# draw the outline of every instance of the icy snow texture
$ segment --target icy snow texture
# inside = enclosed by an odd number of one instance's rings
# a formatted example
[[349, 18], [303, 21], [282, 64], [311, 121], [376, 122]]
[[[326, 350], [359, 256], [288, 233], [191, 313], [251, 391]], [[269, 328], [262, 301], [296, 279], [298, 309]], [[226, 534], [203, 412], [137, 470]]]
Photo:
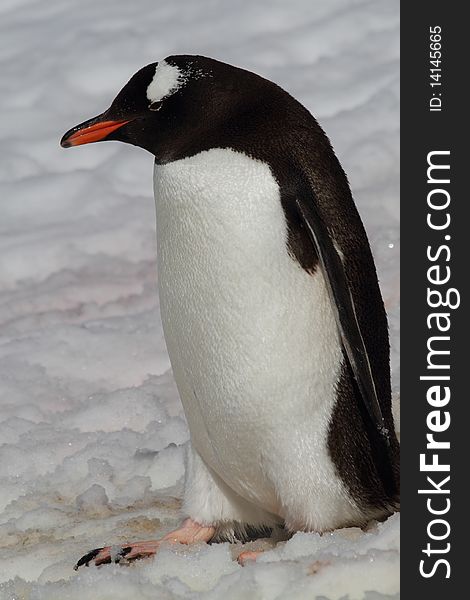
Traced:
[[178, 502], [184, 470], [182, 448], [189, 435], [166, 356], [156, 293], [152, 158], [140, 150], [111, 142], [63, 152], [57, 142], [67, 128], [104, 110], [127, 79], [141, 66], [174, 53], [200, 53], [249, 68], [283, 85], [321, 120], [348, 174], [373, 247], [390, 320], [395, 400], [398, 396], [398, 6], [397, 0], [248, 0], [244, 2], [125, 0], [3, 0], [0, 4], [0, 328], [0, 582], [0, 599], [170, 598], [343, 598], [382, 598], [398, 594], [398, 516], [366, 534], [353, 529], [325, 535], [299, 534], [265, 554], [255, 566], [238, 567], [227, 544], [189, 548], [165, 548], [155, 561], [74, 572], [71, 565], [84, 552], [96, 546], [159, 536], [178, 523]]

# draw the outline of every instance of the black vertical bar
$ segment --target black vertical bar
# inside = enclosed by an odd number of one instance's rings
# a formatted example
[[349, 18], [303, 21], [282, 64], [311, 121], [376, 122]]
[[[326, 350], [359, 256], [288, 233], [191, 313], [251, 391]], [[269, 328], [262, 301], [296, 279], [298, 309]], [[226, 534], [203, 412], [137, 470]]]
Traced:
[[[468, 515], [469, 451], [470, 436], [468, 410], [470, 400], [465, 375], [470, 372], [468, 337], [470, 333], [470, 325], [466, 311], [470, 273], [467, 263], [470, 256], [466, 241], [470, 241], [469, 192], [464, 183], [468, 171], [466, 139], [470, 131], [466, 95], [469, 67], [467, 58], [468, 22], [460, 3], [429, 0], [424, 3], [401, 2], [401, 127], [402, 319], [401, 326], [402, 344], [401, 446], [402, 452], [402, 598], [422, 598], [426, 600], [463, 597], [467, 572], [465, 542], [470, 532], [470, 520]], [[428, 173], [429, 162], [450, 168], [434, 168]], [[435, 471], [427, 470], [434, 459], [438, 466]], [[429, 348], [450, 353], [430, 354]], [[442, 442], [442, 446], [432, 448], [433, 442]], [[425, 457], [420, 469], [420, 454]]]

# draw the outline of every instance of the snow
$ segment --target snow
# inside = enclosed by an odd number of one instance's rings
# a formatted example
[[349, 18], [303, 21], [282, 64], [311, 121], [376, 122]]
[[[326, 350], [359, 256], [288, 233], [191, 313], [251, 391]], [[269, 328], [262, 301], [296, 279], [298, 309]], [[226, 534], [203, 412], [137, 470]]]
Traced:
[[69, 127], [103, 111], [130, 76], [142, 66], [176, 53], [200, 53], [245, 67], [276, 81], [304, 103], [319, 119], [329, 135], [349, 177], [373, 247], [390, 322], [394, 397], [398, 422], [398, 305], [399, 301], [398, 240], [398, 32], [398, 0], [265, 0], [224, 3], [215, 0], [129, 3], [123, 0], [81, 1], [3, 0], [0, 6], [0, 378], [0, 599], [179, 598], [358, 598], [398, 598], [399, 515], [365, 533], [353, 528], [324, 535], [298, 533], [287, 543], [257, 542], [268, 551], [257, 562], [242, 568], [232, 558], [241, 548], [223, 544], [188, 548], [164, 547], [155, 561], [144, 561], [127, 568], [117, 565], [73, 571], [74, 562], [92, 547], [160, 536], [176, 525], [184, 470], [183, 455], [188, 433], [167, 357], [159, 315], [156, 288], [154, 205], [152, 195], [152, 157], [133, 147], [110, 143], [63, 151], [58, 140]]

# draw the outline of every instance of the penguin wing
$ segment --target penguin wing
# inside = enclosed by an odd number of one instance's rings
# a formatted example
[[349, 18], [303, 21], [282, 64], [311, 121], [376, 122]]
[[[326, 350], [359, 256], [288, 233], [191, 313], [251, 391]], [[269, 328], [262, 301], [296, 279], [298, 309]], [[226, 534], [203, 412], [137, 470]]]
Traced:
[[341, 250], [333, 235], [324, 222], [313, 190], [308, 186], [300, 194], [296, 194], [295, 202], [300, 216], [306, 228], [318, 255], [320, 264], [323, 271], [334, 310], [336, 322], [341, 336], [343, 346], [359, 389], [363, 401], [372, 422], [382, 438], [390, 445], [389, 433], [386, 427], [378, 397], [376, 386], [367, 349], [357, 317], [355, 304], [345, 271]]

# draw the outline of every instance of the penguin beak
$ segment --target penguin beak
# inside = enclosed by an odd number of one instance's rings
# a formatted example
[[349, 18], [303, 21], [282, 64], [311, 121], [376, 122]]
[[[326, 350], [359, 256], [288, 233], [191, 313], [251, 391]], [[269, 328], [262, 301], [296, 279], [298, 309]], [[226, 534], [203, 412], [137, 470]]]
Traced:
[[125, 120], [108, 120], [105, 113], [96, 117], [88, 120], [74, 127], [65, 133], [61, 140], [60, 145], [64, 148], [95, 142], [103, 140], [110, 134], [126, 124], [133, 119]]

